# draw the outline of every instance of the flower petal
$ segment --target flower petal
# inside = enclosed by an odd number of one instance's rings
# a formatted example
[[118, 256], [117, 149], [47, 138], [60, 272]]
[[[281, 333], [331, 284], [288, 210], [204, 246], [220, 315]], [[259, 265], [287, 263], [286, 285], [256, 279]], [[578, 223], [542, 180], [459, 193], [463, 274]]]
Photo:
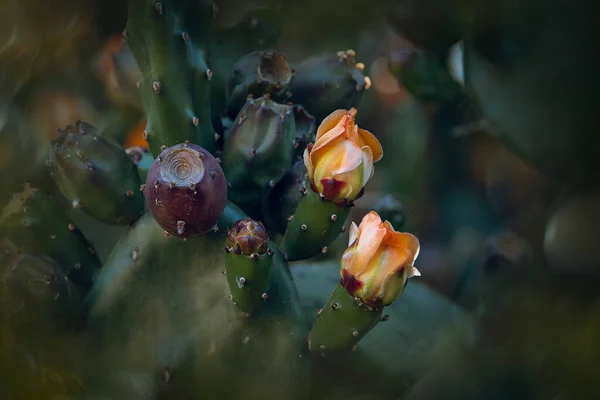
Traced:
[[362, 162], [364, 167], [362, 180], [361, 184], [361, 188], [365, 186], [368, 181], [372, 178], [374, 172], [373, 163], [373, 156], [372, 152], [370, 148], [366, 146], [361, 148], [362, 154]]
[[[371, 287], [373, 298], [382, 297], [386, 292], [385, 284], [389, 277], [395, 274], [401, 274], [407, 262], [411, 259], [411, 254], [409, 250], [401, 248], [389, 246], [382, 246], [377, 259], [372, 259], [368, 270], [373, 272], [365, 286]], [[400, 288], [391, 288], [394, 289], [402, 289]]]
[[[317, 140], [326, 133], [335, 127], [345, 115], [347, 115], [348, 111], [343, 109], [338, 110], [334, 111], [322, 121], [318, 128], [316, 136], [316, 140]], [[341, 126], [344, 127], [343, 123]]]
[[[362, 161], [362, 152], [351, 141], [339, 141], [333, 145], [323, 149], [316, 154], [313, 148], [312, 161], [314, 164], [314, 180], [318, 181], [335, 177], [345, 172], [352, 171], [361, 165]], [[348, 182], [352, 184], [360, 184], [360, 180], [357, 182]], [[338, 177], [337, 180], [344, 180]]]
[[375, 212], [369, 212], [363, 219], [359, 227], [358, 240], [354, 246], [355, 248], [354, 256], [350, 262], [348, 270], [351, 274], [357, 277], [366, 270], [369, 265], [371, 259], [377, 252], [385, 236], [386, 231], [381, 224], [381, 219]]
[[304, 163], [307, 170], [307, 173], [310, 179], [314, 178], [313, 177], [314, 172], [314, 168], [308, 148], [306, 148], [304, 152], [303, 157]]
[[345, 140], [344, 131], [343, 126], [336, 126], [336, 127], [326, 132], [325, 134], [315, 141], [314, 145], [311, 151], [311, 155], [313, 155], [317, 152], [322, 149], [327, 145], [337, 139]]
[[357, 238], [358, 236], [359, 229], [355, 222], [352, 222], [349, 231], [349, 246], [353, 246], [352, 245]]
[[373, 155], [373, 161], [376, 162], [382, 159], [383, 153], [382, 147], [379, 141], [373, 134], [366, 130], [358, 128], [358, 133], [365, 145], [370, 147]]
[[393, 232], [393, 234], [388, 235], [385, 242], [393, 246], [408, 249], [411, 253], [411, 259], [409, 265], [413, 265], [419, 254], [420, 250], [420, 246], [419, 241], [416, 236], [409, 233], [401, 232]]

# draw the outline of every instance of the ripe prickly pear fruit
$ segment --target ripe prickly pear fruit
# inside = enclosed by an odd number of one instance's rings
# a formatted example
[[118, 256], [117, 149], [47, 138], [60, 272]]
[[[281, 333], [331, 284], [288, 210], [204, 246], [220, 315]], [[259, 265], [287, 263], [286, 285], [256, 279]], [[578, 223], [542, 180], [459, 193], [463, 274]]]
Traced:
[[424, 51], [409, 45], [402, 49], [392, 52], [389, 56], [389, 68], [391, 73], [398, 79], [399, 83], [419, 101], [434, 102], [450, 102], [459, 99], [463, 94], [462, 88], [452, 77], [443, 65], [437, 59], [435, 54]]
[[281, 179], [292, 163], [293, 144], [295, 132], [295, 122], [292, 106], [282, 105], [271, 100], [267, 94], [259, 99], [248, 99], [234, 122], [224, 146], [223, 153], [223, 169], [230, 185], [229, 199], [249, 213], [254, 209], [260, 206], [261, 201], [269, 190]]
[[402, 203], [392, 194], [388, 194], [377, 200], [377, 202], [373, 206], [373, 211], [380, 215], [382, 220], [387, 220], [397, 229], [402, 229], [406, 222], [406, 212]]
[[302, 160], [304, 152], [309, 143], [314, 143], [316, 131], [316, 121], [315, 117], [308, 113], [303, 106], [295, 104], [293, 107], [295, 120], [296, 130], [294, 145], [294, 155], [296, 159]]
[[291, 95], [289, 91], [289, 86], [293, 76], [293, 70], [289, 64], [285, 55], [275, 51], [255, 51], [244, 56], [235, 64], [232, 75], [230, 76], [228, 84], [228, 97], [227, 112], [230, 117], [234, 119], [245, 103], [249, 95], [258, 98], [268, 93], [274, 101], [283, 103], [287, 101]]
[[39, 329], [75, 327], [79, 320], [82, 303], [81, 294], [78, 287], [74, 285], [56, 262], [46, 257], [40, 257], [26, 253], [22, 253], [15, 256], [11, 263], [0, 265], [0, 313], [7, 317], [8, 324], [14, 329]]
[[100, 267], [100, 263], [93, 248], [87, 241], [74, 224], [63, 212], [59, 205], [48, 195], [26, 184], [23, 191], [14, 195], [13, 198], [3, 210], [0, 217], [0, 224], [1, 230], [8, 240], [21, 249], [33, 253], [50, 257], [58, 263], [73, 282], [84, 287], [89, 287]]
[[198, 236], [204, 234], [213, 229], [224, 211], [227, 199], [227, 181], [219, 163], [207, 150], [195, 144], [183, 143], [166, 149], [157, 157], [148, 172], [146, 183], [143, 188], [148, 207], [157, 223], [168, 233], [180, 237]]
[[343, 108], [347, 109], [358, 106], [362, 98], [363, 92], [370, 87], [370, 81], [362, 72], [364, 65], [356, 62], [354, 50], [341, 51], [336, 54], [329, 54], [314, 56], [305, 60], [296, 66], [294, 77], [290, 89], [292, 96], [290, 100], [294, 103], [302, 104], [317, 120], [322, 120], [334, 110]]
[[240, 219], [228, 232], [226, 242], [225, 273], [231, 294], [231, 299], [239, 310], [246, 313], [252, 313], [258, 309], [264, 301], [268, 300], [268, 290], [274, 251], [268, 248], [269, 242], [269, 236], [265, 227], [261, 222], [248, 218]]
[[53, 143], [53, 149], [51, 157], [52, 176], [61, 192], [72, 204], [74, 208], [80, 208], [87, 214], [105, 223], [128, 225], [140, 217], [144, 209], [144, 201], [143, 196], [138, 190], [141, 183], [137, 169], [128, 155], [120, 146], [97, 135], [94, 127], [80, 120], [62, 129], [59, 136]]
[[306, 185], [307, 181], [307, 172], [303, 161], [299, 160], [294, 163], [282, 178], [268, 195], [263, 205], [263, 213], [268, 227], [280, 234], [284, 234], [288, 225], [289, 219], [294, 213], [303, 195], [301, 194], [307, 189]]

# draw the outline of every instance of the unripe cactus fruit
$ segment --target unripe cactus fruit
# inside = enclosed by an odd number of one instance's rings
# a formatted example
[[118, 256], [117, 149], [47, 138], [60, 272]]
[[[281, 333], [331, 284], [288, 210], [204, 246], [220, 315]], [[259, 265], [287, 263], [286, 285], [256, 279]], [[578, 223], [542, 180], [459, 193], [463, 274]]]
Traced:
[[228, 232], [226, 242], [225, 273], [231, 294], [231, 299], [239, 310], [248, 313], [254, 312], [261, 304], [268, 299], [268, 289], [271, 270], [273, 251], [268, 248], [269, 238], [267, 231], [261, 222], [249, 218], [245, 218], [238, 221]]
[[293, 76], [293, 70], [289, 64], [285, 55], [274, 51], [256, 51], [246, 55], [239, 60], [234, 67], [233, 72], [229, 79], [228, 86], [228, 101], [227, 110], [228, 114], [232, 119], [236, 116], [245, 103], [248, 96], [260, 97], [268, 93], [274, 101], [285, 102], [291, 95], [288, 88]]
[[51, 165], [53, 178], [62, 193], [76, 208], [80, 208], [87, 214], [103, 222], [111, 224], [130, 224], [140, 217], [143, 212], [144, 204], [143, 196], [138, 190], [141, 183], [136, 167], [123, 148], [112, 142], [97, 135], [94, 127], [84, 122], [78, 121], [61, 129], [59, 137], [53, 142]]
[[227, 197], [227, 183], [223, 172], [218, 161], [207, 151], [198, 145], [183, 143], [166, 149], [157, 157], [149, 171], [144, 189], [148, 207], [157, 223], [168, 233], [180, 237], [185, 237], [201, 235], [211, 230], [220, 218], [225, 208]]

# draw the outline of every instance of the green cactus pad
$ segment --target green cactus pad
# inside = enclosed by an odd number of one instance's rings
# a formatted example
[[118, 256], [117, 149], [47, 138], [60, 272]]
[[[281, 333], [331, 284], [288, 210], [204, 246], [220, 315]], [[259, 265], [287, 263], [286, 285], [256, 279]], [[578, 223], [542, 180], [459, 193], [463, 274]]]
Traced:
[[449, 102], [461, 98], [464, 94], [461, 86], [453, 79], [449, 73], [437, 59], [435, 54], [427, 52], [408, 46], [405, 50], [396, 52], [390, 55], [389, 67], [391, 72], [398, 80], [401, 85], [417, 99], [421, 101], [444, 102]]
[[139, 189], [141, 184], [140, 178], [136, 167], [125, 151], [115, 143], [98, 136], [94, 127], [79, 121], [62, 130], [59, 137], [53, 142], [53, 149], [51, 161], [52, 176], [63, 195], [71, 202], [74, 208], [81, 208], [83, 212], [105, 223], [126, 225], [131, 223], [142, 215], [144, 208], [144, 198]]
[[0, 226], [3, 233], [14, 245], [29, 252], [50, 257], [56, 261], [74, 283], [84, 286], [90, 286], [96, 273], [100, 267], [100, 263], [92, 246], [63, 212], [53, 198], [25, 184], [23, 192], [15, 194], [12, 200], [4, 209], [0, 218]]
[[295, 67], [294, 79], [291, 84], [292, 102], [300, 104], [320, 122], [333, 111], [339, 109], [348, 109], [358, 106], [367, 87], [367, 81], [355, 59], [355, 53], [351, 50], [341, 51], [336, 54], [327, 54], [314, 56], [303, 61]]
[[261, 200], [272, 187], [281, 179], [292, 163], [292, 156], [295, 131], [295, 121], [292, 107], [279, 104], [271, 100], [266, 95], [258, 99], [249, 99], [244, 106], [235, 120], [224, 145], [222, 166], [230, 186], [229, 199], [248, 212], [254, 208], [260, 207]]
[[320, 311], [318, 316], [309, 334], [308, 344], [310, 351], [322, 353], [350, 350], [382, 319], [382, 308], [373, 309], [366, 306], [349, 295], [346, 290], [338, 283], [324, 307]]
[[302, 357], [307, 332], [294, 285], [284, 257], [276, 249], [271, 270], [269, 296], [258, 312], [249, 318], [235, 308], [229, 297], [229, 288], [221, 272], [225, 265], [222, 231], [184, 240], [165, 234], [149, 213], [135, 223], [124, 236], [111, 254], [86, 301], [89, 311], [88, 328], [95, 338], [94, 348], [100, 349], [94, 359], [94, 369], [82, 378], [87, 391], [94, 396], [105, 398], [144, 398], [158, 396], [169, 398], [264, 398], [306, 399], [308, 390], [308, 357]]
[[294, 214], [290, 218], [282, 243], [282, 248], [286, 253], [288, 261], [295, 261], [308, 258], [327, 251], [327, 247], [332, 243], [345, 228], [344, 224], [350, 212], [350, 207], [337, 205], [330, 201], [321, 199], [318, 193], [304, 187], [302, 197]]
[[231, 251], [225, 255], [225, 273], [231, 294], [232, 300], [238, 309], [243, 312], [250, 313], [254, 312], [268, 297], [268, 291], [270, 271], [272, 262], [272, 255], [267, 254], [257, 255], [253, 258], [242, 254], [238, 255]]
[[160, 154], [162, 146], [170, 147], [188, 140], [203, 147], [213, 153], [217, 144], [212, 121], [210, 98], [210, 82], [212, 72], [207, 64], [206, 52], [212, 26], [213, 12], [213, 5], [211, 1], [141, 0], [131, 0], [129, 8], [129, 17], [125, 35], [142, 73], [140, 84], [142, 100], [147, 117], [146, 133], [151, 152], [155, 157]]

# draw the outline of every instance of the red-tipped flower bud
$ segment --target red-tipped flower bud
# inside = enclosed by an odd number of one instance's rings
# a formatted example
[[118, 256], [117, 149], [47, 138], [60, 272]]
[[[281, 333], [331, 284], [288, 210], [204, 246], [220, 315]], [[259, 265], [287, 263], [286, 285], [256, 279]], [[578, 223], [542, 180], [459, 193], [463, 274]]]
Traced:
[[254, 253], [263, 254], [267, 252], [269, 236], [265, 227], [261, 222], [248, 218], [238, 220], [235, 224], [228, 232], [227, 239], [227, 245], [232, 248], [234, 252], [240, 252], [240, 254], [250, 255]]
[[181, 237], [196, 236], [206, 233], [213, 228], [223, 213], [227, 198], [227, 183], [223, 172], [218, 161], [206, 150], [198, 145], [190, 144], [179, 144], [164, 150], [154, 162], [148, 173], [146, 185], [144, 190], [148, 207], [157, 223], [170, 234]]

